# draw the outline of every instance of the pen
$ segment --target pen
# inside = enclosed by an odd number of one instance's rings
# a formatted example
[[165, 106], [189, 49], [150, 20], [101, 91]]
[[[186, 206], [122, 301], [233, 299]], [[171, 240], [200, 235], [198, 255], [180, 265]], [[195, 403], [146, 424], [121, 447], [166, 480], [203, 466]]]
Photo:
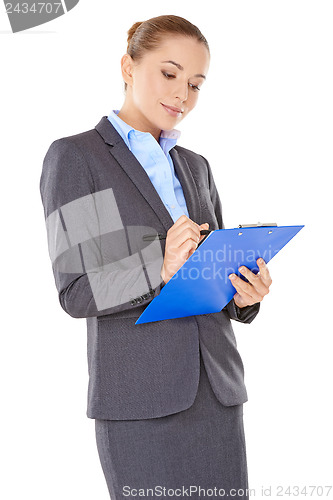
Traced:
[[[167, 235], [165, 234], [158, 233], [155, 235], [144, 235], [143, 238], [144, 241], [152, 241], [156, 239], [157, 239], [161, 240], [166, 239]], [[212, 231], [210, 230], [200, 230], [200, 234], [203, 235], [207, 235]]]

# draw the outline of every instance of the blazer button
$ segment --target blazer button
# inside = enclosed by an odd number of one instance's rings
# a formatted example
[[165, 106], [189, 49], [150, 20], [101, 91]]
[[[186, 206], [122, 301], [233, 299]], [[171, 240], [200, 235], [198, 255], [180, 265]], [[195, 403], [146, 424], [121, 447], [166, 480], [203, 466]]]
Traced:
[[134, 299], [132, 300], [131, 301], [131, 305], [133, 306], [138, 302], [136, 301], [138, 300]]

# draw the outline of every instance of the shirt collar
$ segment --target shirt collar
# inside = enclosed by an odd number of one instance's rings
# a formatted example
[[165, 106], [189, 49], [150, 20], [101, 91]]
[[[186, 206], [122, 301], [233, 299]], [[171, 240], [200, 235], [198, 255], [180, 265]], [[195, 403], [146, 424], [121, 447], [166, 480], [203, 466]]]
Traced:
[[[126, 143], [130, 150], [131, 149], [130, 145], [129, 136], [130, 132], [134, 130], [135, 137], [139, 138], [140, 135], [144, 136], [151, 133], [138, 131], [118, 117], [119, 110], [113, 110], [108, 117], [109, 121], [113, 124], [118, 132], [122, 136]], [[181, 130], [173, 129], [171, 130], [162, 130], [159, 139], [159, 143], [164, 152], [168, 153], [172, 147], [174, 147], [177, 141], [181, 134]]]

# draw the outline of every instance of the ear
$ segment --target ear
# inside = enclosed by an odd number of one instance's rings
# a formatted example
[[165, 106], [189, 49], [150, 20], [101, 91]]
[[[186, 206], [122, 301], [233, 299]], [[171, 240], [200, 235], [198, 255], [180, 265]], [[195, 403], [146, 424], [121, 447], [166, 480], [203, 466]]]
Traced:
[[131, 86], [133, 81], [132, 69], [134, 64], [133, 60], [130, 55], [126, 53], [121, 59], [121, 67], [122, 75], [124, 82]]

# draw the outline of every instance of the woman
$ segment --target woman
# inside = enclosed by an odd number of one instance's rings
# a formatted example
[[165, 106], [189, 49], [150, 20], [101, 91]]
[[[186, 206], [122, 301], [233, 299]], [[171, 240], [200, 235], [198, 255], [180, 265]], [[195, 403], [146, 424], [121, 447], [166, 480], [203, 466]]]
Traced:
[[[250, 323], [258, 312], [260, 302], [268, 292], [271, 281], [265, 262], [258, 260], [260, 275], [254, 275], [248, 268], [240, 268], [247, 281], [231, 275], [236, 292], [232, 301], [220, 312], [135, 325], [136, 320], [148, 304], [196, 249], [202, 237], [199, 230], [223, 228], [221, 205], [209, 164], [205, 158], [176, 144], [180, 132], [175, 127], [194, 108], [207, 75], [210, 58], [208, 43], [197, 27], [179, 16], [161, 16], [133, 25], [128, 34], [128, 50], [120, 61], [126, 94], [123, 106], [102, 119], [93, 130], [54, 141], [45, 157], [40, 185], [48, 233], [49, 249], [61, 306], [70, 316], [87, 318], [89, 380], [87, 417], [95, 419], [97, 447], [111, 498], [142, 496], [190, 496], [195, 499], [211, 494], [247, 498], [247, 470], [243, 418], [243, 404], [247, 399], [242, 363], [229, 319]], [[166, 238], [147, 244], [142, 236], [153, 232], [166, 234]]]

